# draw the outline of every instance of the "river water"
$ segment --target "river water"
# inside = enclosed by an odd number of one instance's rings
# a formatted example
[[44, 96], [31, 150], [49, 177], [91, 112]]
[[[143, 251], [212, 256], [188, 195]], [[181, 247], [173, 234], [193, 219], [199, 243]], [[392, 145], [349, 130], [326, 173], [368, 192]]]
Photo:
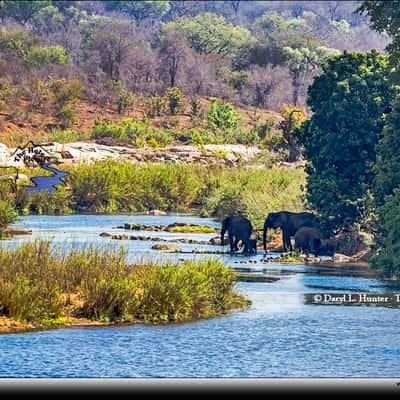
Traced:
[[[303, 293], [326, 292], [349, 293], [356, 292], [381, 292], [388, 290], [381, 281], [355, 276], [325, 275], [319, 269], [301, 265], [287, 265], [261, 262], [263, 254], [250, 257], [258, 263], [241, 264], [242, 256], [221, 256], [225, 263], [234, 268], [251, 268], [251, 272], [277, 276], [279, 280], [272, 283], [238, 283], [236, 289], [246, 295], [252, 302], [252, 306], [247, 310], [208, 320], [170, 326], [146, 326], [142, 325], [106, 327], [74, 328], [0, 336], [0, 377], [66, 377], [84, 378], [95, 377], [324, 377], [398, 377], [400, 373], [400, 310], [380, 307], [325, 306], [304, 304]], [[74, 215], [70, 216], [24, 216], [17, 226], [33, 229], [33, 237], [4, 241], [1, 245], [13, 245], [38, 237], [49, 238], [62, 246], [78, 246], [91, 242], [126, 246], [130, 258], [201, 257], [188, 254], [166, 255], [150, 249], [154, 242], [136, 241], [116, 241], [98, 236], [102, 232], [124, 232], [113, 228], [126, 222], [149, 224], [165, 224], [181, 222], [218, 226], [214, 221], [189, 216], [171, 215], [165, 217], [120, 215], [116, 216], [94, 215]], [[165, 232], [147, 232], [147, 236], [170, 237], [189, 237]], [[178, 244], [185, 250], [208, 247], [196, 245]], [[197, 239], [211, 238], [209, 234], [188, 235]], [[220, 249], [209, 245], [209, 249]]]

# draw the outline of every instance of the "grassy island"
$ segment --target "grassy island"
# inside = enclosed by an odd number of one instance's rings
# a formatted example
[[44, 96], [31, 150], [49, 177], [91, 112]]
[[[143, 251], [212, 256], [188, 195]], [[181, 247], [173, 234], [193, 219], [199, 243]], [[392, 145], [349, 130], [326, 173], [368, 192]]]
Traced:
[[120, 248], [87, 246], [81, 249], [61, 250], [48, 241], [38, 240], [14, 248], [0, 247], [0, 332], [7, 332], [82, 324], [145, 323], [165, 323], [182, 322], [213, 317], [225, 314], [231, 310], [247, 307], [250, 303], [244, 296], [234, 291], [237, 274], [217, 260], [188, 261], [178, 265], [170, 262], [131, 264], [127, 262], [125, 250]]

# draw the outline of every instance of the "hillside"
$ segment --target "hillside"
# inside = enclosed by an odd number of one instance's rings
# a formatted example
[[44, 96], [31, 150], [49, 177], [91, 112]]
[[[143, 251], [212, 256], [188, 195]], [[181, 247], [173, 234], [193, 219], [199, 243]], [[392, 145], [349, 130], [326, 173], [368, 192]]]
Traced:
[[[276, 137], [278, 113], [292, 115], [284, 106], [292, 105], [303, 117], [307, 111], [307, 90], [314, 77], [322, 72], [322, 65], [345, 50], [353, 51], [382, 50], [387, 40], [369, 28], [368, 18], [355, 13], [360, 1], [333, 2], [259, 1], [254, 2], [208, 1], [185, 2], [177, 1], [50, 1], [0, 1], [0, 141], [10, 146], [25, 143], [29, 140], [67, 142], [93, 138], [104, 140], [111, 136], [114, 142], [137, 146], [152, 145], [156, 147], [178, 142], [190, 144], [256, 144], [267, 141], [271, 150], [279, 150], [281, 139]], [[216, 104], [230, 103], [219, 107], [210, 104], [209, 98], [219, 99]], [[124, 118], [131, 118], [136, 122], [127, 127]], [[288, 132], [281, 132], [289, 143]]]
[[[167, 114], [150, 118], [145, 116], [149, 107], [147, 98], [141, 101], [121, 115], [115, 105], [102, 106], [84, 99], [71, 105], [71, 107], [76, 114], [76, 122], [71, 123], [68, 129], [62, 129], [49, 106], [45, 107], [41, 110], [35, 110], [29, 111], [29, 103], [25, 100], [20, 100], [17, 107], [22, 111], [24, 117], [19, 120], [13, 120], [13, 114], [15, 108], [6, 107], [0, 111], [0, 142], [12, 147], [25, 144], [30, 140], [37, 142], [57, 141], [61, 142], [85, 140], [89, 140], [94, 127], [97, 121], [107, 121], [117, 125], [122, 120], [129, 118], [135, 121], [142, 121], [146, 118], [149, 125], [159, 128], [171, 128], [177, 132], [200, 127], [201, 123], [191, 117], [190, 99], [185, 97], [184, 102], [185, 106], [181, 113], [174, 115]], [[281, 115], [274, 111], [236, 104], [235, 108], [241, 117], [240, 128], [245, 130], [250, 129], [256, 124], [262, 125], [269, 121], [275, 125], [282, 119]], [[199, 101], [204, 112], [210, 108], [210, 101], [203, 97]]]

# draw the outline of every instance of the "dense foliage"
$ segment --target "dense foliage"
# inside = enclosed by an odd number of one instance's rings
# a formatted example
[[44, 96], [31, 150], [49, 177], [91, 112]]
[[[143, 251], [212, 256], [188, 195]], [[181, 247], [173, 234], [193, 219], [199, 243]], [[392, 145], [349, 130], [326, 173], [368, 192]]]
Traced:
[[[386, 120], [382, 138], [377, 146], [377, 158], [374, 170], [376, 175], [374, 188], [375, 202], [379, 218], [378, 223], [377, 250], [372, 262], [375, 267], [382, 269], [386, 276], [400, 275], [400, 237], [398, 228], [400, 211], [400, 172], [399, 168], [400, 156], [399, 140], [400, 122], [400, 101], [398, 92], [392, 103], [392, 110]], [[364, 1], [359, 9], [360, 13], [365, 13], [371, 18], [372, 26], [379, 32], [384, 32], [389, 35], [391, 42], [387, 47], [392, 68], [391, 80], [393, 85], [399, 89], [400, 85], [400, 79], [398, 61], [398, 57], [400, 53], [400, 37], [399, 33], [400, 23], [400, 4], [399, 0], [389, 1]]]
[[344, 221], [353, 222], [361, 219], [364, 215], [367, 192], [372, 190], [374, 182], [373, 166], [376, 158], [376, 145], [382, 137], [382, 132], [386, 116], [391, 110], [391, 102], [394, 91], [389, 79], [390, 67], [386, 56], [373, 51], [368, 53], [346, 53], [329, 61], [324, 68], [324, 73], [317, 77], [309, 90], [308, 102], [313, 112], [312, 116], [296, 134], [304, 147], [304, 156], [308, 160], [307, 171], [307, 198], [311, 205], [323, 215], [336, 217], [336, 224], [341, 225]]

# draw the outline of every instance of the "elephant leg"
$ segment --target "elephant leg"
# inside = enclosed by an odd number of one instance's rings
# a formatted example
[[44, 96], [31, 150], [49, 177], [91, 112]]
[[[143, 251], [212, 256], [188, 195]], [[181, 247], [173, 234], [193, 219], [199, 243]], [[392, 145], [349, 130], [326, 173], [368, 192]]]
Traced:
[[242, 250], [243, 255], [244, 254], [248, 254], [249, 252], [249, 248], [248, 241], [246, 240], [242, 242], [244, 242], [243, 252]]
[[233, 235], [229, 234], [229, 240], [230, 248], [230, 252], [234, 252], [236, 247], [236, 243], [235, 243]]
[[319, 251], [320, 253], [321, 243], [320, 239], [312, 239], [311, 244], [311, 253], [316, 257], [318, 257]]
[[292, 251], [292, 247], [290, 239], [290, 235], [284, 229], [283, 234], [283, 248], [284, 252], [287, 252], [288, 250]]

